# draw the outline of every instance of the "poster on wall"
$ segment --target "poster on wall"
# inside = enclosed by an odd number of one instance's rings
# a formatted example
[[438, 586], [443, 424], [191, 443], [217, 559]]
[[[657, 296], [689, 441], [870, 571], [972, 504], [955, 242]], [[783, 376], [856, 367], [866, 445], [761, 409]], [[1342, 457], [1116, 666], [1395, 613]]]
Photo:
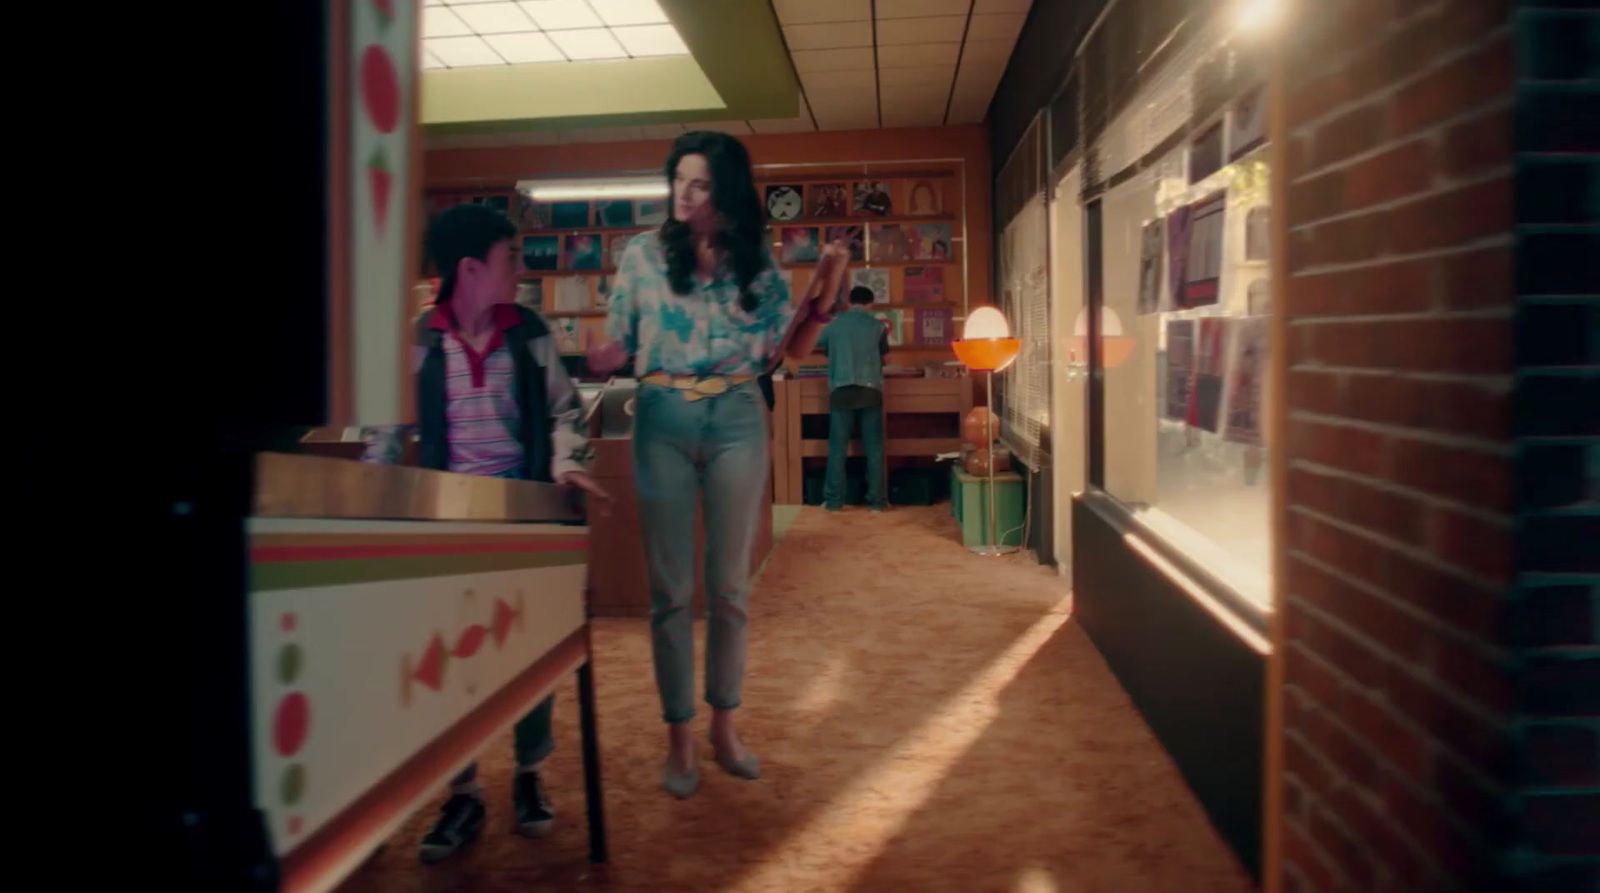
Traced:
[[865, 260], [865, 247], [863, 227], [859, 226], [836, 226], [826, 226], [824, 240], [828, 243], [839, 241], [844, 242], [849, 252], [849, 261], [854, 262], [860, 262]]
[[1259, 87], [1240, 98], [1230, 110], [1227, 117], [1228, 131], [1228, 162], [1235, 161], [1262, 145], [1266, 141], [1267, 107], [1265, 87]]
[[803, 187], [799, 185], [768, 185], [766, 189], [766, 206], [769, 218], [776, 221], [789, 221], [798, 219], [802, 214], [804, 205], [803, 198]]
[[1188, 421], [1195, 365], [1195, 343], [1194, 320], [1169, 320], [1166, 325], [1165, 404], [1164, 418], [1176, 421]]
[[947, 223], [917, 224], [912, 227], [911, 242], [912, 259], [920, 260], [948, 259], [951, 255], [952, 237], [951, 225]]
[[1220, 190], [1190, 206], [1188, 246], [1182, 292], [1176, 309], [1187, 309], [1216, 304], [1220, 294], [1220, 277], [1222, 262], [1226, 191]]
[[1187, 422], [1191, 426], [1215, 433], [1219, 430], [1219, 422], [1226, 363], [1226, 318], [1210, 317], [1198, 320], [1198, 341]]
[[911, 239], [905, 228], [898, 224], [882, 224], [871, 226], [871, 260], [878, 262], [896, 262], [912, 259], [912, 246]]
[[1163, 309], [1161, 286], [1161, 268], [1165, 235], [1163, 221], [1159, 218], [1146, 223], [1142, 230], [1138, 305], [1137, 314], [1144, 315], [1159, 312]]
[[892, 213], [893, 207], [889, 184], [883, 181], [861, 181], [853, 184], [852, 214], [859, 216], [886, 216]]
[[948, 345], [952, 339], [953, 323], [953, 311], [949, 308], [917, 308], [914, 312], [915, 342], [918, 347], [940, 347]]
[[884, 323], [888, 331], [888, 343], [891, 347], [903, 345], [903, 312], [898, 309], [882, 309], [872, 311], [872, 315]]
[[934, 180], [917, 180], [910, 188], [906, 213], [912, 216], [930, 216], [942, 213], [942, 193], [940, 181]]
[[1270, 321], [1264, 317], [1248, 317], [1228, 320], [1232, 329], [1227, 392], [1228, 396], [1223, 435], [1226, 440], [1252, 446], [1262, 446], [1263, 412], [1263, 386], [1267, 373], [1266, 361], [1269, 347]]
[[875, 304], [887, 304], [891, 302], [890, 289], [889, 270], [880, 268], [870, 269], [852, 269], [849, 282], [851, 288], [860, 287], [865, 287], [873, 292]]
[[905, 268], [903, 302], [908, 303], [939, 303], [944, 301], [944, 266], [920, 266]]
[[1189, 181], [1191, 185], [1198, 183], [1222, 168], [1224, 156], [1224, 134], [1223, 123], [1219, 121], [1194, 139], [1190, 146], [1189, 155]]
[[1169, 296], [1164, 308], [1169, 310], [1184, 307], [1182, 297], [1185, 284], [1186, 262], [1188, 256], [1191, 213], [1191, 206], [1183, 206], [1171, 212], [1166, 219], [1167, 263], [1167, 281]]
[[848, 216], [849, 200], [845, 186], [841, 184], [818, 184], [809, 187], [806, 191], [808, 201], [809, 217], [825, 219], [842, 218]]
[[786, 227], [781, 230], [781, 262], [785, 264], [800, 264], [817, 262], [820, 256], [819, 232], [817, 227]]

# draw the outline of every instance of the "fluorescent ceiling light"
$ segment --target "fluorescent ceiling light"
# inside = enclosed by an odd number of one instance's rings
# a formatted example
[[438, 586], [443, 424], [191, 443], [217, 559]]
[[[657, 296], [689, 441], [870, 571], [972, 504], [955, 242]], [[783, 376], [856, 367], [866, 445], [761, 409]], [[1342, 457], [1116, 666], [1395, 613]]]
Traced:
[[627, 177], [548, 180], [527, 180], [518, 182], [517, 189], [534, 201], [544, 202], [588, 199], [665, 198], [670, 194], [670, 188], [662, 176]]
[[536, 27], [530, 18], [513, 2], [497, 2], [493, 3], [474, 4], [457, 7], [454, 11], [476, 33], [480, 35], [533, 31]]
[[630, 56], [637, 57], [683, 55], [688, 53], [688, 49], [672, 25], [647, 25], [612, 28], [611, 32], [622, 44]]
[[446, 65], [452, 68], [497, 65], [504, 65], [505, 61], [481, 38], [474, 36], [468, 37], [452, 37], [424, 39], [424, 48]]
[[484, 38], [508, 63], [517, 64], [556, 62], [564, 62], [566, 58], [561, 52], [544, 34], [537, 32], [491, 35]]
[[472, 29], [449, 8], [441, 6], [424, 8], [423, 36], [427, 38], [432, 37], [445, 37], [473, 34]]
[[589, 0], [590, 5], [599, 15], [607, 26], [624, 26], [658, 24], [666, 24], [670, 21], [656, 0]]
[[625, 58], [628, 54], [607, 29], [597, 28], [546, 32], [570, 60], [591, 60], [617, 58]]
[[604, 24], [584, 0], [521, 0], [521, 5], [525, 12], [535, 20], [540, 28], [547, 30], [555, 30], [599, 27]]

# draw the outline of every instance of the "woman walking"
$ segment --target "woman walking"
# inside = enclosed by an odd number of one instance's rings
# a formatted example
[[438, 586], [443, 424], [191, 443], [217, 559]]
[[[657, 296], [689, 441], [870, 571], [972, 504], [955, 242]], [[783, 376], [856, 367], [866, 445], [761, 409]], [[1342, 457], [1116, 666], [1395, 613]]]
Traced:
[[837, 243], [825, 247], [806, 296], [794, 302], [772, 258], [748, 152], [736, 138], [718, 132], [692, 132], [677, 138], [664, 169], [671, 187], [671, 215], [659, 230], [635, 237], [626, 248], [613, 284], [605, 342], [590, 348], [590, 367], [603, 374], [621, 367], [631, 355], [638, 386], [633, 442], [635, 477], [650, 581], [653, 659], [670, 749], [662, 777], [667, 791], [681, 799], [692, 795], [699, 785], [698, 754], [689, 724], [695, 713], [693, 619], [696, 504], [703, 506], [708, 627], [704, 698], [713, 710], [711, 741], [716, 763], [730, 774], [751, 780], [760, 777], [759, 761], [738, 736], [733, 717], [740, 704], [747, 649], [747, 600], [753, 546], [770, 466], [764, 402], [756, 380], [784, 358], [809, 356], [831, 311], [848, 259], [848, 249]]

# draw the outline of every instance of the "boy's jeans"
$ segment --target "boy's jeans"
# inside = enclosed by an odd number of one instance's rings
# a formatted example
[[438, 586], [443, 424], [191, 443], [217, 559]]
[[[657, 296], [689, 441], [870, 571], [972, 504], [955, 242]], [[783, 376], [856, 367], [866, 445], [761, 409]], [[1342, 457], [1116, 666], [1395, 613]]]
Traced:
[[869, 506], [881, 508], [887, 504], [884, 486], [884, 434], [882, 406], [858, 409], [834, 409], [830, 411], [829, 430], [829, 449], [823, 500], [826, 506], [836, 508], [843, 504], [845, 462], [854, 427], [859, 423], [868, 470], [868, 487], [866, 497]]
[[[552, 722], [554, 694], [551, 694], [518, 722], [514, 728], [514, 751], [517, 767], [534, 767], [545, 759], [554, 749]], [[477, 762], [466, 767], [451, 783], [457, 786], [465, 786], [475, 781], [477, 773]], [[513, 472], [495, 476], [520, 479], [520, 474]]]
[[701, 504], [705, 535], [704, 572], [708, 614], [705, 699], [714, 709], [733, 709], [740, 705], [747, 650], [747, 602], [751, 557], [770, 468], [764, 404], [758, 385], [752, 380], [719, 395], [690, 401], [676, 388], [642, 383], [637, 394], [634, 436], [635, 479], [651, 589], [652, 645], [656, 677], [665, 721], [672, 724], [687, 722], [694, 714], [694, 645], [692, 603], [695, 586], [695, 519], [697, 502]]

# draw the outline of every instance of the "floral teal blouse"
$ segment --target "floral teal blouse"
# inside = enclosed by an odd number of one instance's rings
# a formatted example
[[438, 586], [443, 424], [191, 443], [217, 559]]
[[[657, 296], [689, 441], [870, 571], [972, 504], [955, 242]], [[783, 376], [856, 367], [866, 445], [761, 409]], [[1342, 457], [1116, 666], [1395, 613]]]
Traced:
[[738, 284], [730, 273], [723, 271], [709, 284], [696, 280], [689, 295], [676, 295], [670, 286], [665, 257], [658, 232], [650, 232], [634, 237], [625, 248], [612, 286], [606, 329], [607, 338], [621, 342], [635, 359], [635, 374], [640, 377], [657, 371], [677, 375], [762, 375], [777, 362], [784, 337], [796, 313], [789, 286], [769, 255], [766, 266], [749, 287], [759, 302], [754, 312], [746, 313], [740, 305]]

